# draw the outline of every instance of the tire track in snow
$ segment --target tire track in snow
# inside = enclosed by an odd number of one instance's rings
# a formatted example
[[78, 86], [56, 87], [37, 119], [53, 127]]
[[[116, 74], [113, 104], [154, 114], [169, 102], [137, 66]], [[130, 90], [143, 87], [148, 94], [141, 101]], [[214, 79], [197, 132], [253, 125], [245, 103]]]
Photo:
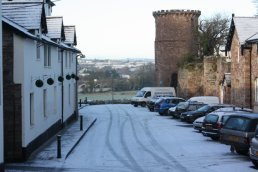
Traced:
[[135, 169], [134, 170], [138, 172], [144, 172], [144, 171], [137, 162], [134, 158], [130, 152], [130, 151], [126, 143], [124, 135], [125, 129], [125, 125], [128, 120], [128, 118], [124, 120], [121, 126], [120, 131], [121, 131], [120, 134], [120, 138], [122, 146], [126, 154], [126, 155], [129, 159]]
[[178, 161], [165, 150], [154, 137], [150, 131], [148, 124], [148, 118], [144, 123], [144, 127], [143, 127], [145, 132], [150, 140], [150, 142], [154, 148], [158, 150], [164, 154], [174, 165], [174, 167], [177, 167], [175, 168], [181, 171], [179, 172], [183, 171], [181, 172], [188, 172], [189, 170], [178, 162]]
[[110, 119], [107, 131], [106, 138], [106, 144], [108, 148], [114, 157], [118, 160], [124, 165], [128, 168], [134, 171], [135, 169], [134, 167], [125, 160], [124, 159], [123, 157], [118, 154], [112, 146], [111, 142], [110, 141], [111, 135], [111, 131], [113, 120], [113, 115], [111, 110], [107, 107], [106, 106], [108, 113], [109, 111], [109, 115]]
[[133, 122], [133, 120], [131, 116], [126, 110], [122, 109], [128, 116], [130, 121], [131, 126], [133, 131], [133, 134], [135, 139], [138, 144], [142, 149], [144, 151], [150, 154], [157, 162], [162, 164], [163, 165], [171, 167], [173, 167], [170, 163], [170, 162], [165, 159], [161, 157], [160, 156], [149, 149], [145, 147], [145, 146], [140, 140], [137, 134], [135, 126]]

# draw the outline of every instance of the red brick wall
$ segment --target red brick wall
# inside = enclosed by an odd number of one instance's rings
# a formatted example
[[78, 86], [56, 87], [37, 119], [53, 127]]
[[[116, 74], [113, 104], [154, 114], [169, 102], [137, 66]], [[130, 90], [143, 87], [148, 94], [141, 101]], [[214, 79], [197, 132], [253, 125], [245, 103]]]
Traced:
[[252, 79], [252, 105], [255, 112], [258, 112], [258, 101], [255, 100], [255, 93], [256, 95], [255, 88], [255, 81], [257, 77], [258, 79], [258, 59], [257, 48], [257, 44], [252, 44], [251, 61], [252, 76], [251, 81]]
[[162, 82], [162, 86], [170, 86], [171, 82], [171, 75], [174, 73], [178, 73], [178, 67], [177, 65], [186, 54], [190, 53], [197, 54], [198, 50], [198, 46], [196, 41], [196, 37], [198, 22], [198, 18], [201, 12], [197, 11], [169, 10], [171, 11], [162, 11], [154, 12], [153, 15], [155, 18], [156, 27], [155, 50], [155, 59], [156, 75], [156, 79], [157, 87]]

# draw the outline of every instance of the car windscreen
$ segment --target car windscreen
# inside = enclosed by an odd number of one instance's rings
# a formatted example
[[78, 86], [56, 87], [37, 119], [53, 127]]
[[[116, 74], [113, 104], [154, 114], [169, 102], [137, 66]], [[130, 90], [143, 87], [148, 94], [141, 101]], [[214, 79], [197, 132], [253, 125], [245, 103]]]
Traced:
[[210, 108], [210, 106], [208, 105], [204, 105], [206, 106], [203, 106], [197, 109], [196, 111], [201, 112], [205, 112], [209, 110]]
[[158, 104], [162, 103], [164, 99], [162, 98], [160, 98], [154, 103]]
[[136, 97], [143, 97], [146, 91], [139, 91], [136, 93]]
[[231, 115], [223, 115], [221, 118], [221, 123], [224, 124], [225, 124], [225, 123], [230, 116]]
[[251, 126], [251, 119], [243, 117], [232, 117], [228, 119], [225, 124], [223, 128], [228, 129], [230, 129], [240, 131], [249, 131]]
[[189, 104], [189, 102], [180, 102], [177, 106], [178, 109], [186, 109]]
[[205, 121], [205, 122], [212, 123], [216, 123], [217, 122], [219, 117], [217, 116], [219, 115], [213, 114], [208, 114], [207, 116], [206, 114]]

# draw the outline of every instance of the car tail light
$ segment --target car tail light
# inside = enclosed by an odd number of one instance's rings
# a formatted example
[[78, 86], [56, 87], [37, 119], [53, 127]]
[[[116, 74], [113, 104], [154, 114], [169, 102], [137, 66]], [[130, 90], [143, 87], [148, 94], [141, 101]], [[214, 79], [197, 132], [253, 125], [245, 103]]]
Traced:
[[248, 136], [247, 138], [244, 138], [244, 143], [246, 144], [250, 144], [250, 140]]
[[218, 122], [216, 127], [219, 129], [223, 128], [221, 127], [223, 126], [219, 123]]

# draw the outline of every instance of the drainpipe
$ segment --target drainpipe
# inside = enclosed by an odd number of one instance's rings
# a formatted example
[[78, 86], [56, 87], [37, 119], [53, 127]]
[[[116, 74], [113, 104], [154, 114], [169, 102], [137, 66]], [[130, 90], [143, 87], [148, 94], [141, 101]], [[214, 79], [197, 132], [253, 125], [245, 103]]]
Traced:
[[[76, 84], [75, 82], [75, 95], [76, 93], [75, 98], [75, 114], [76, 112], [75, 116], [76, 114], [76, 119], [78, 119], [78, 113], [79, 115], [78, 110], [78, 84], [77, 80], [75, 80]], [[78, 68], [78, 57], [76, 54], [76, 60], [75, 58], [76, 62], [76, 66], [75, 69], [76, 71], [75, 72], [77, 77], [78, 75], [78, 70], [77, 72]]]
[[[61, 81], [61, 127], [64, 128], [64, 109], [63, 111], [64, 105], [64, 79], [63, 81], [62, 83]], [[61, 50], [61, 76], [64, 78], [63, 71], [63, 54], [64, 50]]]
[[251, 61], [252, 57], [252, 54], [251, 56], [252, 52], [252, 46], [249, 50], [250, 62], [250, 108], [251, 110], [253, 106], [252, 103], [252, 59]]

